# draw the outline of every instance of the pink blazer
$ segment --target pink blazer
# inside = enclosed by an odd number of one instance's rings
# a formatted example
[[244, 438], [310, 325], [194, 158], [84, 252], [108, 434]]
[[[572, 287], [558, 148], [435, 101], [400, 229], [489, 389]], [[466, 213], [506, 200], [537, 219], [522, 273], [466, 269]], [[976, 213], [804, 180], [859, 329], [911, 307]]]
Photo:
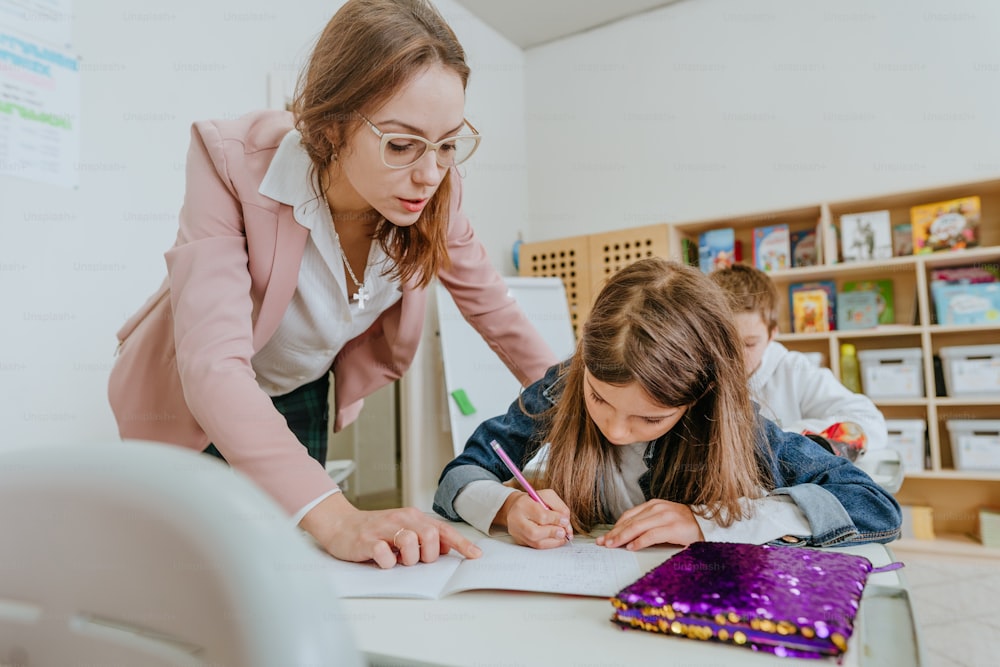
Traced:
[[[186, 189], [176, 244], [165, 254], [168, 274], [160, 289], [118, 330], [119, 353], [109, 379], [109, 399], [122, 437], [172, 443], [199, 450], [212, 441], [232, 465], [255, 481], [291, 514], [336, 485], [288, 429], [284, 419], [257, 384], [250, 360], [275, 332], [294, 293], [308, 231], [293, 218], [292, 208], [258, 193], [259, 186], [283, 137], [293, 126], [291, 113], [263, 110], [236, 120], [196, 122], [187, 158]], [[515, 303], [461, 210], [461, 181], [453, 171], [448, 246], [452, 266], [438, 275], [462, 312], [523, 385], [537, 380], [557, 359]], [[426, 291], [404, 284], [402, 298], [361, 335], [347, 343], [333, 362], [336, 431], [353, 421], [361, 411], [364, 397], [400, 377], [412, 362], [424, 322]]]

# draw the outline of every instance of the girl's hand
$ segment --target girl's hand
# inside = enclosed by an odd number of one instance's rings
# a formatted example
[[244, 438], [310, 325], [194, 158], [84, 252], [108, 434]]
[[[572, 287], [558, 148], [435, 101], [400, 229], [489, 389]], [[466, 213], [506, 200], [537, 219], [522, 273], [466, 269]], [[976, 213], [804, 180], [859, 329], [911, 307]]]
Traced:
[[516, 543], [538, 549], [547, 549], [561, 546], [573, 538], [569, 509], [558, 495], [550, 489], [542, 489], [537, 493], [551, 509], [547, 510], [527, 494], [522, 492], [512, 494], [508, 497], [494, 521], [495, 525], [504, 526]]
[[309, 511], [300, 523], [300, 527], [310, 533], [328, 553], [341, 560], [360, 562], [372, 560], [382, 568], [391, 568], [397, 564], [410, 565], [420, 562], [432, 562], [453, 549], [468, 558], [478, 558], [483, 552], [451, 526], [428, 516], [415, 508], [405, 508], [375, 511], [362, 511], [351, 505], [341, 493], [334, 493]]
[[655, 498], [625, 511], [611, 530], [595, 540], [597, 544], [608, 547], [624, 547], [629, 550], [636, 550], [658, 544], [672, 544], [686, 546], [693, 542], [703, 541], [704, 537], [691, 509], [685, 505]]

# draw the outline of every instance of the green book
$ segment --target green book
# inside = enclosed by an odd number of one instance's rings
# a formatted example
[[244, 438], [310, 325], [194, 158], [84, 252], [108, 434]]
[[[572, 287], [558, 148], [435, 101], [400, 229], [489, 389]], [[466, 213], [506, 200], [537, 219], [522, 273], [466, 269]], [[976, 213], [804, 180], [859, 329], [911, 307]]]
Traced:
[[871, 291], [876, 293], [878, 297], [878, 324], [894, 324], [896, 321], [894, 308], [893, 281], [888, 279], [880, 280], [858, 281], [848, 281], [843, 283], [841, 290], [845, 292], [862, 291]]
[[698, 266], [698, 247], [696, 243], [685, 237], [681, 239], [681, 260], [685, 265]]

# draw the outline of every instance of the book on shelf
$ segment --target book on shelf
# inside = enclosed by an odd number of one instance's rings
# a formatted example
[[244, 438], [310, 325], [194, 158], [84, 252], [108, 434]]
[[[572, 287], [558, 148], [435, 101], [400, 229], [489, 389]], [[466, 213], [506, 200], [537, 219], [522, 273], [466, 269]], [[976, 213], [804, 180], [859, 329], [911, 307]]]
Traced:
[[901, 505], [902, 515], [902, 523], [901, 530], [903, 538], [923, 540], [935, 540], [935, 532], [933, 526], [933, 510], [931, 506], [915, 505]]
[[818, 264], [822, 265], [827, 264], [837, 264], [841, 255], [840, 246], [840, 229], [837, 223], [832, 221], [829, 225], [824, 226], [821, 222], [817, 224], [817, 234], [816, 239]]
[[930, 283], [932, 299], [937, 324], [946, 325], [975, 325], [1000, 323], [1000, 283], [992, 282], [982, 282], [972, 283], [935, 280]]
[[993, 548], [1000, 548], [1000, 508], [996, 507], [980, 507], [978, 515], [978, 522], [977, 535], [980, 542], [985, 546]]
[[754, 228], [753, 233], [753, 261], [757, 269], [767, 272], [787, 269], [791, 267], [791, 253], [789, 227], [786, 223]]
[[324, 561], [327, 573], [332, 577], [339, 597], [350, 598], [397, 598], [436, 599], [466, 590], [511, 590], [556, 593], [596, 597], [609, 597], [642, 575], [635, 554], [622, 549], [609, 549], [581, 539], [556, 549], [541, 550], [516, 545], [493, 538], [482, 538], [475, 543], [484, 551], [478, 559], [466, 559], [451, 552], [430, 563], [419, 563], [411, 566], [382, 569], [373, 563], [352, 563], [331, 558]]
[[1000, 266], [985, 265], [938, 268], [931, 270], [930, 288], [936, 323], [944, 325], [965, 325], [994, 324], [1000, 321]]
[[940, 281], [971, 284], [996, 282], [1000, 280], [1000, 265], [982, 264], [932, 269], [931, 281]]
[[888, 210], [866, 212], [840, 215], [841, 250], [844, 261], [868, 261], [893, 257], [893, 248], [890, 215]]
[[920, 254], [976, 247], [979, 242], [979, 229], [981, 210], [980, 198], [976, 195], [911, 207], [910, 211], [914, 254]]
[[687, 265], [699, 267], [699, 251], [697, 243], [686, 237], [682, 237], [681, 240], [681, 262]]
[[817, 242], [817, 231], [814, 227], [810, 229], [790, 231], [790, 242], [791, 264], [792, 268], [815, 266], [820, 263], [819, 252], [819, 248]]
[[909, 256], [913, 254], [913, 242], [912, 225], [908, 223], [893, 224], [892, 231], [893, 256]]
[[874, 291], [860, 291], [842, 292], [837, 294], [837, 330], [868, 329], [878, 326], [878, 294]]
[[[837, 291], [835, 281], [823, 280], [789, 284], [789, 301], [792, 317], [793, 332], [798, 333], [831, 331], [836, 329], [836, 299]], [[811, 294], [807, 297], [798, 297], [799, 292], [821, 292], [825, 295], [825, 299], [819, 299], [815, 294]], [[800, 311], [796, 311], [796, 299], [800, 301]], [[822, 321], [817, 321], [816, 317], [820, 317]]]
[[878, 324], [887, 325], [895, 323], [894, 296], [893, 281], [889, 279], [879, 279], [881, 280], [858, 281], [845, 281], [842, 286], [842, 291], [846, 293], [858, 291], [872, 291], [877, 295], [878, 303]]
[[825, 332], [830, 330], [828, 318], [831, 309], [828, 295], [826, 291], [821, 289], [799, 290], [792, 295], [793, 330], [797, 333], [804, 333]]
[[705, 231], [699, 235], [699, 266], [704, 273], [709, 273], [717, 269], [730, 267], [739, 260], [739, 248], [735, 236], [735, 231], [732, 227]]

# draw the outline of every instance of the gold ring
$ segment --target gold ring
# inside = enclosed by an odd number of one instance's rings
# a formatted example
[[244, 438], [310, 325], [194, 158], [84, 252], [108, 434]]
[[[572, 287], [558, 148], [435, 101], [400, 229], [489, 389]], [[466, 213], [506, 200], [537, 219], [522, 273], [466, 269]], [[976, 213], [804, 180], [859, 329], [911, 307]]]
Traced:
[[392, 542], [394, 546], [398, 549], [400, 548], [397, 542], [397, 537], [398, 539], [399, 534], [408, 529], [404, 528], [401, 528], [396, 531], [396, 532], [393, 537]]

